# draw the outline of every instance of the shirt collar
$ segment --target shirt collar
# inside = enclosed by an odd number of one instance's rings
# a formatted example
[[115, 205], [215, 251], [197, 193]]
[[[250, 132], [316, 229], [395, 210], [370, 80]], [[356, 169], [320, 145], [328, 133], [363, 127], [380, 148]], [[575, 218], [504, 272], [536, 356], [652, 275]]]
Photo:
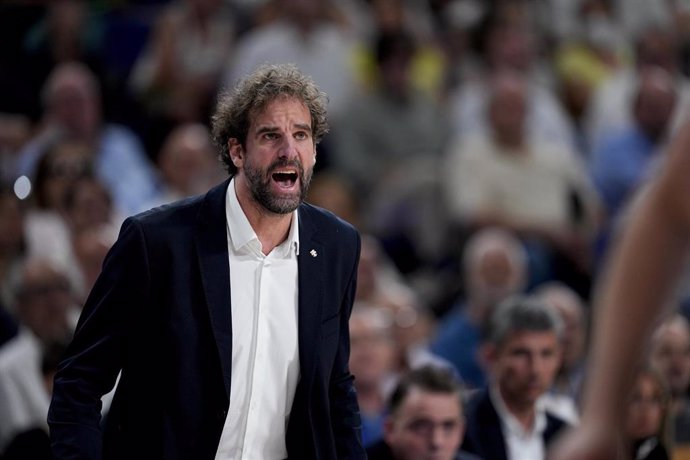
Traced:
[[[248, 246], [261, 252], [261, 244], [257, 236], [240, 205], [235, 191], [234, 182], [234, 178], [232, 178], [229, 184], [226, 194], [226, 219], [231, 242], [235, 251], [238, 251], [244, 247]], [[275, 249], [281, 257], [288, 257], [290, 254], [290, 249], [294, 247], [295, 255], [299, 255], [299, 222], [297, 209], [292, 214], [291, 224], [287, 239]]]
[[541, 398], [535, 403], [535, 421], [532, 431], [527, 431], [514, 415], [510, 413], [503, 400], [498, 387], [495, 383], [489, 386], [489, 395], [503, 426], [510, 432], [523, 438], [540, 435], [545, 431], [547, 422], [546, 417], [546, 413], [543, 402]]

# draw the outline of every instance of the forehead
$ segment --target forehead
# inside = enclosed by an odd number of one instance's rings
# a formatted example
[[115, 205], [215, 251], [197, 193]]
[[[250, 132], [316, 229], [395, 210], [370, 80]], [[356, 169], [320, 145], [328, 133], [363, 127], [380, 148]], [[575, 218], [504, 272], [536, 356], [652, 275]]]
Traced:
[[311, 115], [308, 108], [302, 101], [297, 98], [288, 96], [280, 96], [257, 108], [250, 116], [250, 127], [256, 128], [278, 124], [287, 122], [291, 124], [297, 123], [311, 125]]
[[509, 334], [498, 350], [508, 352], [518, 348], [540, 349], [551, 348], [556, 348], [558, 345], [558, 339], [555, 332], [547, 330], [548, 331], [516, 331]]
[[398, 412], [400, 416], [408, 418], [417, 418], [421, 417], [434, 420], [444, 420], [450, 418], [461, 418], [461, 412], [458, 394], [430, 392], [417, 388], [412, 388], [403, 402]]

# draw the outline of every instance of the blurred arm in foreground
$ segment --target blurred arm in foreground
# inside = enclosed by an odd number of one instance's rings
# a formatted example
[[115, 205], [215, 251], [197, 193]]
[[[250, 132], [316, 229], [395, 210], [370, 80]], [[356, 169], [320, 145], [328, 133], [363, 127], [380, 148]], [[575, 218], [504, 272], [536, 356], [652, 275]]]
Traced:
[[553, 447], [550, 459], [555, 460], [607, 460], [624, 458], [619, 436], [612, 435], [612, 428], [622, 426], [627, 398], [635, 369], [664, 306], [672, 295], [690, 244], [690, 123], [686, 123], [677, 133], [671, 144], [665, 164], [658, 177], [650, 185], [632, 211], [629, 222], [612, 256], [596, 300], [595, 331], [581, 422], [579, 426]]

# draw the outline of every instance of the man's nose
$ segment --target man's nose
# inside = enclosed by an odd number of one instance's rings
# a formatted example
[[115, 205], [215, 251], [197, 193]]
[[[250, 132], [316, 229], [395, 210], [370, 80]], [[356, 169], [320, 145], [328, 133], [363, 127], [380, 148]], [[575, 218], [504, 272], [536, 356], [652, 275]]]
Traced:
[[284, 136], [283, 141], [279, 149], [279, 156], [282, 158], [286, 158], [290, 159], [294, 158], [298, 156], [297, 143], [295, 139], [290, 136]]

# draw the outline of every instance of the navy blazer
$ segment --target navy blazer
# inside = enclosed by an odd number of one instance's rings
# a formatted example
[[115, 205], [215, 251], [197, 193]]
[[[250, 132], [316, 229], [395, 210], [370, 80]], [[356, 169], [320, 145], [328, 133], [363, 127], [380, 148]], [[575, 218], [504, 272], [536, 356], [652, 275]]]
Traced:
[[[225, 209], [227, 181], [203, 195], [127, 218], [85, 305], [73, 339], [58, 370], [48, 419], [55, 458], [122, 459], [214, 459], [229, 406], [232, 356], [232, 332], [228, 254]], [[330, 213], [307, 204], [299, 206], [298, 307], [300, 376], [287, 429], [287, 446], [290, 459], [366, 459], [361, 443], [361, 422], [348, 364], [349, 350], [348, 322], [355, 291], [361, 238], [355, 229]], [[121, 376], [103, 431], [100, 427], [101, 396], [111, 390], [120, 371]]]
[[[473, 395], [466, 405], [466, 430], [463, 442], [462, 449], [488, 460], [507, 460], [507, 448], [500, 418], [490, 398], [488, 390], [483, 390]], [[543, 435], [545, 446], [548, 446], [558, 432], [568, 426], [566, 422], [547, 412], [547, 424]]]

